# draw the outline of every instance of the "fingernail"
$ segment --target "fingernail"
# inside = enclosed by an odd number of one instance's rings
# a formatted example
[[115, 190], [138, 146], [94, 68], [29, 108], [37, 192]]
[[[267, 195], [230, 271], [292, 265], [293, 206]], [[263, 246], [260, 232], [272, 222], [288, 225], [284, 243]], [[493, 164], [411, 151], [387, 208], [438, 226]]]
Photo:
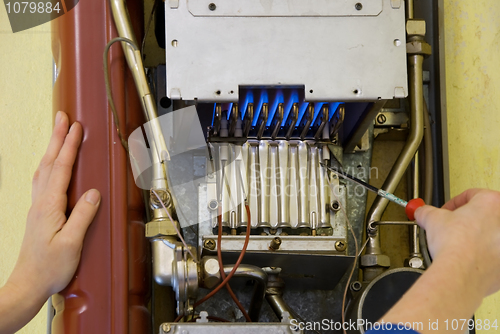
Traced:
[[55, 120], [55, 124], [56, 124], [60, 123], [61, 119], [61, 113], [59, 110], [56, 114]]
[[97, 205], [100, 199], [100, 193], [96, 189], [92, 189], [88, 191], [85, 197], [85, 200], [91, 204], [93, 205]]
[[72, 124], [69, 130], [70, 133], [74, 128], [76, 123], [76, 122]]

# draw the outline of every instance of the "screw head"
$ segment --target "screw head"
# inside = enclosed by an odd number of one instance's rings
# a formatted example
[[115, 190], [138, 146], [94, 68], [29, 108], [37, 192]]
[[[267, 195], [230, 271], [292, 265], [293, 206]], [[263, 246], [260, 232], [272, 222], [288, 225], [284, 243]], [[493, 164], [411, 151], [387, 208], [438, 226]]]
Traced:
[[338, 211], [340, 209], [340, 205], [338, 201], [333, 201], [331, 204], [331, 209], [334, 211]]
[[208, 208], [211, 210], [216, 210], [218, 207], [218, 202], [215, 200], [211, 200], [208, 204]]
[[204, 248], [211, 250], [214, 250], [216, 245], [215, 241], [212, 239], [206, 239], [203, 244]]
[[171, 328], [170, 324], [166, 323], [165, 323], [163, 324], [162, 325], [162, 330], [165, 334], [166, 333], [170, 332]]
[[340, 252], [345, 251], [346, 247], [347, 246], [345, 242], [341, 241], [337, 241], [335, 244], [335, 249]]
[[216, 10], [216, 5], [214, 3], [210, 3], [208, 6], [209, 10], [214, 11]]
[[362, 4], [358, 2], [358, 3], [355, 4], [355, 9], [359, 11], [362, 10], [363, 6]]
[[377, 117], [377, 123], [382, 124], [384, 124], [387, 120], [386, 116], [383, 114], [379, 114]]

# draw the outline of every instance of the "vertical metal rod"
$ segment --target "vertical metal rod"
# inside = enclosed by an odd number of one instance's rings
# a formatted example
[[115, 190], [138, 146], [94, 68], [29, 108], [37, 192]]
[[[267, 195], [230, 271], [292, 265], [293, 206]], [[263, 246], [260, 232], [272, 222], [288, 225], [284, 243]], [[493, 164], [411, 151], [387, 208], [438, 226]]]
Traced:
[[[410, 241], [410, 257], [421, 257], [419, 239], [419, 225], [414, 225], [409, 227], [411, 236]], [[419, 191], [420, 182], [419, 177], [419, 160], [418, 151], [417, 151], [414, 158], [413, 179], [413, 198], [417, 198], [420, 196]]]
[[414, 17], [414, 0], [407, 0], [407, 19], [413, 19]]

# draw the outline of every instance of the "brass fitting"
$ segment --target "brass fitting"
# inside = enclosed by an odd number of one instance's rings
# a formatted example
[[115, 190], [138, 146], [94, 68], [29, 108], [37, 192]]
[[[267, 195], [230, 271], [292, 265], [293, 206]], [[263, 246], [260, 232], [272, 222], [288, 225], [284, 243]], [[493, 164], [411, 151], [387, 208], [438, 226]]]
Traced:
[[[153, 212], [154, 217], [153, 220], [145, 225], [145, 232], [146, 238], [153, 238], [161, 236], [168, 236], [177, 235], [177, 231], [168, 217], [164, 209], [155, 209]], [[175, 220], [174, 222], [176, 225], [177, 223]]]
[[415, 36], [419, 36], [424, 37], [426, 33], [426, 24], [425, 20], [413, 19], [411, 19], [406, 22], [406, 31], [408, 38]]
[[371, 267], [375, 266], [380, 267], [390, 267], [390, 259], [387, 255], [383, 254], [366, 254], [362, 256], [361, 255], [360, 265], [363, 267]]
[[408, 55], [419, 55], [428, 56], [432, 54], [432, 49], [430, 45], [424, 41], [422, 40], [413, 40], [415, 41], [411, 41], [406, 44], [407, 52]]

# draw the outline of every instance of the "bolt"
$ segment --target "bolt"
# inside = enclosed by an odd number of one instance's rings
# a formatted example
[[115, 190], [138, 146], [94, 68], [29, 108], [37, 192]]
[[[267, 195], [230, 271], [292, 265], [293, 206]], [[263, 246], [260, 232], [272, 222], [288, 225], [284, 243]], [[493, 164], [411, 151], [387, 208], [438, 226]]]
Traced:
[[361, 290], [362, 286], [362, 284], [358, 281], [356, 281], [351, 283], [351, 289], [356, 292]]
[[377, 117], [377, 122], [380, 124], [384, 124], [387, 120], [386, 116], [383, 114], [379, 114]]
[[204, 242], [204, 248], [211, 250], [214, 250], [216, 245], [215, 241], [212, 239], [206, 239]]
[[338, 211], [340, 209], [340, 205], [338, 201], [333, 201], [331, 204], [331, 209], [334, 211]]
[[279, 249], [282, 242], [281, 238], [277, 237], [273, 238], [270, 244], [269, 249], [273, 251], [275, 251]]
[[208, 208], [211, 210], [216, 210], [218, 207], [218, 202], [215, 200], [211, 200], [208, 205]]
[[208, 6], [209, 10], [213, 11], [216, 10], [216, 5], [214, 3], [210, 3]]
[[361, 3], [356, 3], [355, 5], [355, 9], [359, 11], [362, 10], [363, 6]]
[[337, 251], [341, 252], [345, 250], [346, 248], [346, 243], [342, 241], [338, 241], [335, 243], [335, 247]]
[[170, 324], [165, 323], [163, 324], [162, 325], [162, 330], [165, 334], [166, 333], [170, 332], [171, 328]]

